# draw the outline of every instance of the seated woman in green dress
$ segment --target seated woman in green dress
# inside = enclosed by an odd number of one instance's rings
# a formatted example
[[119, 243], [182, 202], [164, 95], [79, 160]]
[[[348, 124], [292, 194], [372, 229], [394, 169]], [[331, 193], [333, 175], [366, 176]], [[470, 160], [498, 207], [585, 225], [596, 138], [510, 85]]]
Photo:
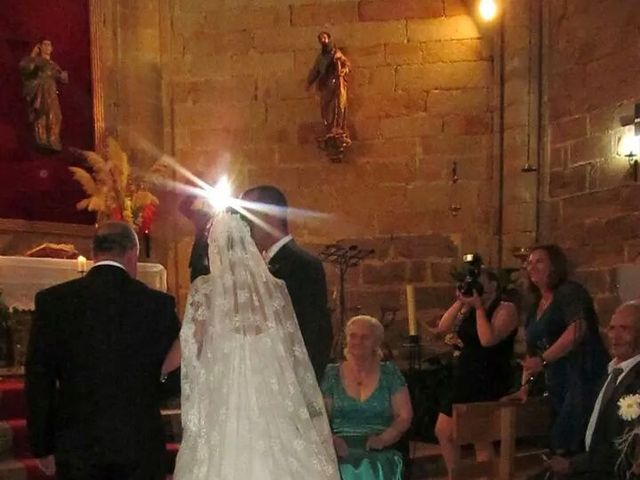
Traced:
[[345, 360], [338, 364], [331, 364], [327, 366], [321, 388], [324, 396], [331, 424], [334, 445], [338, 458], [342, 480], [401, 480], [404, 466], [402, 454], [391, 447], [398, 442], [410, 426], [413, 414], [408, 390], [403, 376], [393, 362], [381, 362], [381, 346], [385, 330], [376, 318], [361, 315], [349, 319], [345, 329], [346, 345]]

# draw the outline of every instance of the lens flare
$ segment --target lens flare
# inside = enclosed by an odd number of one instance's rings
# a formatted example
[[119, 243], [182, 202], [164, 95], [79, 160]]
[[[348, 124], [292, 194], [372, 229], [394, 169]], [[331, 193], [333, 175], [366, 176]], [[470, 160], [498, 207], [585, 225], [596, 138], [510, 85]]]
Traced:
[[214, 187], [210, 187], [205, 190], [205, 195], [208, 201], [217, 211], [221, 211], [232, 205], [233, 198], [231, 185], [226, 175], [223, 175]]

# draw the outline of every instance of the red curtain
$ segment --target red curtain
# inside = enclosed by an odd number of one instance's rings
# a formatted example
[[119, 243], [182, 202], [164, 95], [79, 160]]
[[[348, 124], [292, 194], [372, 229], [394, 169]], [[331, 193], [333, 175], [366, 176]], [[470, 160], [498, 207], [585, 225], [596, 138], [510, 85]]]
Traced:
[[[94, 223], [94, 214], [76, 211], [75, 204], [86, 195], [73, 179], [67, 167], [73, 165], [83, 165], [83, 161], [69, 152], [69, 147], [92, 150], [94, 146], [94, 132], [92, 98], [89, 9], [87, 0], [0, 0], [0, 124], [0, 218], [7, 218], [74, 223]], [[53, 45], [52, 60], [69, 73], [69, 83], [58, 87], [63, 120], [61, 137], [64, 148], [61, 153], [47, 154], [38, 152], [33, 146], [25, 101], [23, 97], [18, 65], [21, 59], [30, 53], [39, 39], [50, 39]]]

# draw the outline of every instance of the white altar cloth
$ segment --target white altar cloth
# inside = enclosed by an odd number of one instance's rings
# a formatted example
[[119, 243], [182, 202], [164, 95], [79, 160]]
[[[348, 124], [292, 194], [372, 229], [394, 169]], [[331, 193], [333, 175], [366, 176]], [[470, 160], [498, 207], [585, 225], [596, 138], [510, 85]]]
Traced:
[[[40, 290], [76, 278], [81, 275], [78, 271], [78, 262], [74, 260], [43, 258], [0, 256], [0, 290], [2, 290], [2, 298], [9, 308], [32, 310], [34, 306], [34, 296]], [[164, 291], [167, 289], [167, 276], [165, 268], [161, 264], [149, 263], [138, 263], [138, 279], [152, 288]], [[91, 267], [93, 262], [87, 260], [87, 270]]]

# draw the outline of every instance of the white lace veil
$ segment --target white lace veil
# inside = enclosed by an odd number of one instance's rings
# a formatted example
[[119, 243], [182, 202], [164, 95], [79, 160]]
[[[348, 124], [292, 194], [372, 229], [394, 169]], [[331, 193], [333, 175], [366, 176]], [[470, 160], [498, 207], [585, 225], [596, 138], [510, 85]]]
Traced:
[[215, 216], [209, 236], [209, 261], [211, 273], [194, 281], [190, 292], [180, 337], [182, 350], [182, 407], [183, 440], [175, 471], [175, 479], [295, 479], [338, 479], [336, 461], [323, 400], [309, 360], [285, 284], [271, 275], [266, 264], [250, 236], [248, 227], [238, 215], [225, 212]]

